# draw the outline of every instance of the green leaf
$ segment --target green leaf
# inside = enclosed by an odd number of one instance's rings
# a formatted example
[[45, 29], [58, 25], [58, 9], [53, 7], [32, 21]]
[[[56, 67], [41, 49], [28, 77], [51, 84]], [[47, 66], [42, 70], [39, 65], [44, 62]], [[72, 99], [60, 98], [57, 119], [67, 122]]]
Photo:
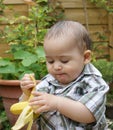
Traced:
[[11, 64], [9, 65], [8, 65], [4, 67], [0, 68], [0, 73], [16, 73], [15, 65]]
[[39, 46], [38, 48], [37, 46], [36, 52], [38, 56], [38, 58], [44, 58], [45, 56], [44, 50], [43, 46]]
[[21, 50], [14, 53], [14, 58], [17, 59], [25, 59], [32, 56], [33, 54], [29, 52]]
[[0, 59], [0, 66], [5, 66], [10, 64], [11, 62], [7, 59]]
[[28, 56], [27, 58], [23, 59], [22, 64], [25, 66], [29, 66], [37, 61], [38, 58], [36, 57], [38, 56], [32, 55]]

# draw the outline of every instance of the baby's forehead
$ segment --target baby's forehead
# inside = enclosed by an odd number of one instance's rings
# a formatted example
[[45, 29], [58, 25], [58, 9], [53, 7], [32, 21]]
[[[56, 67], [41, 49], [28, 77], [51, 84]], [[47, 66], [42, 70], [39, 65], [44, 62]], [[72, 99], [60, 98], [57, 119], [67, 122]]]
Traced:
[[56, 39], [52, 40], [54, 39], [50, 40], [49, 38], [49, 40], [45, 42], [44, 48], [46, 53], [46, 54], [50, 55], [49, 54], [55, 55], [53, 54], [57, 55], [55, 54], [60, 55], [58, 54], [66, 55], [71, 53], [69, 52], [75, 51], [79, 52], [78, 46], [76, 45], [77, 44], [72, 41], [66, 39], [64, 40]]
[[61, 47], [66, 46], [68, 47], [73, 46], [73, 47], [77, 46], [76, 40], [77, 39], [70, 36], [60, 36], [58, 37], [54, 37], [56, 38], [52, 37], [49, 39], [45, 39], [44, 44], [45, 45], [50, 45], [51, 47], [51, 45], [55, 47], [56, 46], [63, 46]]

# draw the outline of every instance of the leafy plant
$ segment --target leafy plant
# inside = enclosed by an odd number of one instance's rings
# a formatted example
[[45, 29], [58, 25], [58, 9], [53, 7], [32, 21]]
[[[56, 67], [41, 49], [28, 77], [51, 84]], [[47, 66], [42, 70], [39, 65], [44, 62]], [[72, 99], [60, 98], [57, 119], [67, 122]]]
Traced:
[[43, 77], [47, 72], [45, 64], [45, 60], [42, 46], [35, 48], [31, 49], [35, 52], [32, 53], [27, 51], [21, 50], [19, 50], [13, 53], [13, 55], [10, 59], [8, 58], [1, 58], [0, 61], [0, 72], [1, 78], [6, 79], [16, 79], [20, 78], [26, 73], [34, 73], [36, 74], [36, 78], [39, 79]]
[[7, 118], [6, 113], [4, 110], [0, 110], [0, 118], [2, 122], [2, 126], [4, 130], [7, 130], [11, 129], [11, 126]]
[[113, 90], [110, 90], [107, 96], [107, 99], [108, 103], [113, 103]]
[[98, 7], [100, 7], [108, 11], [109, 12], [113, 12], [113, 7], [112, 9], [113, 2], [110, 0], [88, 0], [92, 3], [93, 3]]
[[30, 6], [29, 11], [29, 16], [17, 16], [13, 19], [9, 20], [8, 18], [1, 19], [2, 22], [2, 20], [10, 24], [6, 26], [6, 27], [2, 33], [2, 37], [1, 35], [2, 40], [4, 40], [10, 45], [10, 49], [6, 51], [12, 56], [9, 58], [0, 58], [0, 77], [3, 79], [19, 79], [26, 73], [35, 73], [37, 79], [39, 79], [41, 78], [47, 73], [45, 59], [43, 48], [43, 42], [44, 36], [47, 31], [54, 23], [62, 18], [62, 12], [57, 12], [56, 8], [50, 5], [47, 0], [36, 0], [36, 3], [32, 6]]
[[0, 120], [2, 125], [2, 129], [4, 130], [8, 130], [11, 129], [11, 126], [6, 115], [6, 113], [3, 106], [2, 97], [0, 97]]
[[4, 9], [5, 9], [5, 6], [3, 2], [5, 0], [0, 0], [0, 14], [2, 14]]
[[94, 61], [93, 62], [93, 63], [98, 69], [102, 74], [104, 80], [108, 83], [113, 82], [113, 61], [108, 61], [104, 59], [99, 59]]

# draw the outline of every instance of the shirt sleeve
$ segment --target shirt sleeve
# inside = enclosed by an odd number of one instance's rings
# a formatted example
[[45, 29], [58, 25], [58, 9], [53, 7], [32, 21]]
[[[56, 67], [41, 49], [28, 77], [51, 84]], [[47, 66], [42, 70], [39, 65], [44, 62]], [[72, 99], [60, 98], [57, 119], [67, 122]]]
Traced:
[[88, 87], [89, 89], [88, 93], [87, 93], [78, 100], [85, 105], [94, 115], [94, 116], [97, 121], [101, 119], [101, 116], [102, 118], [105, 114], [105, 110], [106, 98], [106, 93], [108, 92], [109, 88], [109, 87], [101, 77], [94, 77], [93, 80], [89, 80], [88, 85], [90, 86]]
[[[108, 93], [109, 87], [101, 77], [99, 77], [93, 76], [95, 77], [91, 77], [87, 78], [80, 83], [79, 82], [78, 86], [72, 87], [74, 88], [70, 91], [71, 92], [67, 94], [68, 97], [74, 100], [76, 100], [80, 102], [86, 106], [93, 114], [96, 120], [97, 121], [98, 121], [104, 116], [105, 112], [106, 96], [107, 91]], [[77, 92], [77, 89], [82, 91]], [[78, 95], [78, 99], [77, 97]]]

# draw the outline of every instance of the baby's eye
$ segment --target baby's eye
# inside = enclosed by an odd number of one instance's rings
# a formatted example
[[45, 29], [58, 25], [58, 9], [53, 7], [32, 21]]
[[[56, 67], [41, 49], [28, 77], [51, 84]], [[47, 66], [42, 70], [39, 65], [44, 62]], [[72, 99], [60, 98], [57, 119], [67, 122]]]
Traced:
[[54, 62], [52, 59], [51, 61], [46, 61], [50, 64], [53, 64]]
[[63, 60], [60, 62], [64, 63], [64, 64], [69, 62], [69, 60]]

